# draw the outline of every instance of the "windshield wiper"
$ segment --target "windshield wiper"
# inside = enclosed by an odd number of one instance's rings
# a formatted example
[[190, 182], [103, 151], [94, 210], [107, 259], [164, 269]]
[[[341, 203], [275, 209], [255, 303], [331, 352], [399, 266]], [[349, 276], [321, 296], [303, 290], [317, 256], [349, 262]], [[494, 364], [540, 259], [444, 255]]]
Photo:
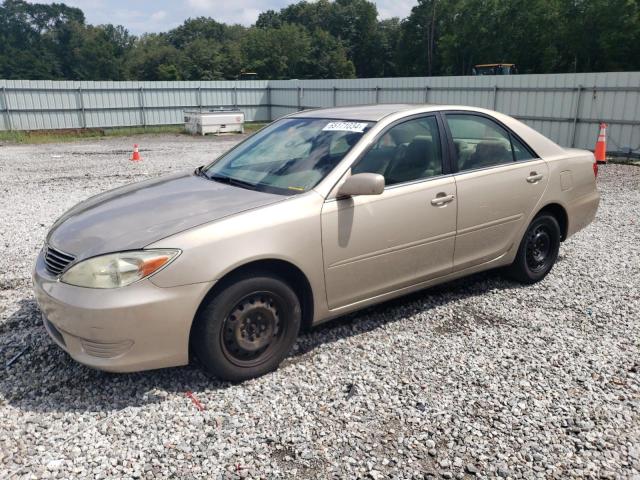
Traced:
[[258, 189], [256, 185], [246, 181], [240, 180], [225, 176], [219, 175], [215, 175], [211, 176], [208, 176], [209, 179], [218, 182], [249, 189], [254, 190]]
[[204, 166], [199, 166], [194, 172], [195, 175], [203, 177], [207, 179], [240, 187], [254, 190], [257, 188], [255, 184], [248, 182], [221, 175], [217, 175], [209, 176], [204, 169]]

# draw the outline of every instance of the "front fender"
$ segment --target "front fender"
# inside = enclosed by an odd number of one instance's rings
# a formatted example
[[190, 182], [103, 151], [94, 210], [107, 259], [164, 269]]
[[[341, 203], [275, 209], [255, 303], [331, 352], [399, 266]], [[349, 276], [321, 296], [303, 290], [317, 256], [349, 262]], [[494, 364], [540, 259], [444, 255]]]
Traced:
[[320, 213], [324, 198], [312, 191], [306, 194], [292, 197], [286, 201], [249, 211], [173, 235], [151, 244], [146, 248], [179, 248], [183, 252], [171, 265], [150, 278], [156, 286], [167, 287], [215, 281], [239, 267], [257, 260], [274, 259], [286, 261], [298, 267], [307, 277], [314, 291], [324, 292], [324, 279], [322, 253]]

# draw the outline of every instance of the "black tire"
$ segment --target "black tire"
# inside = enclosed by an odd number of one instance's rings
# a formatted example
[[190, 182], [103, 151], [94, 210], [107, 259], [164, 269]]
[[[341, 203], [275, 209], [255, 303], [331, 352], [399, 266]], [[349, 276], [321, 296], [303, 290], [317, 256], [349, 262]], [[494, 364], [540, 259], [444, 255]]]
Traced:
[[517, 281], [527, 284], [532, 284], [542, 280], [551, 270], [557, 259], [560, 245], [561, 233], [558, 222], [552, 214], [542, 213], [535, 217], [527, 229], [520, 244], [517, 255], [513, 263], [507, 270], [508, 275]]
[[221, 379], [236, 382], [260, 376], [276, 369], [288, 353], [296, 340], [301, 325], [301, 309], [299, 300], [289, 285], [280, 279], [263, 274], [249, 276], [242, 276], [232, 281], [204, 303], [196, 317], [191, 342], [196, 356], [209, 372]]

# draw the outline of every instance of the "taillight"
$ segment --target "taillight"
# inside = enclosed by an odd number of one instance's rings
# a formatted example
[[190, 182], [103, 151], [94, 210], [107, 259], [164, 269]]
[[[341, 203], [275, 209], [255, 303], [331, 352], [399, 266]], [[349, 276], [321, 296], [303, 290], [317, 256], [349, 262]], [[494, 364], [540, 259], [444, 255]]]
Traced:
[[594, 176], [597, 177], [598, 173], [598, 164], [596, 160], [594, 158], [593, 166]]

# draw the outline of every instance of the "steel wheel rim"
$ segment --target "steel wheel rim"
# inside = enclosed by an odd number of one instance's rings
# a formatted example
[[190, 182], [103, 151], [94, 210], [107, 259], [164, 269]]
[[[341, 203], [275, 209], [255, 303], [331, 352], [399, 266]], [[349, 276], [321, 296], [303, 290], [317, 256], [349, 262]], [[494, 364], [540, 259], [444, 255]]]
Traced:
[[286, 333], [285, 302], [280, 296], [272, 292], [262, 291], [252, 293], [244, 297], [230, 310], [223, 323], [220, 339], [222, 350], [226, 358], [235, 365], [242, 367], [253, 367], [261, 364], [269, 360], [277, 350]]
[[548, 229], [543, 225], [539, 225], [528, 234], [526, 248], [526, 260], [528, 268], [535, 273], [545, 270], [548, 266], [550, 262], [553, 246], [552, 236]]

